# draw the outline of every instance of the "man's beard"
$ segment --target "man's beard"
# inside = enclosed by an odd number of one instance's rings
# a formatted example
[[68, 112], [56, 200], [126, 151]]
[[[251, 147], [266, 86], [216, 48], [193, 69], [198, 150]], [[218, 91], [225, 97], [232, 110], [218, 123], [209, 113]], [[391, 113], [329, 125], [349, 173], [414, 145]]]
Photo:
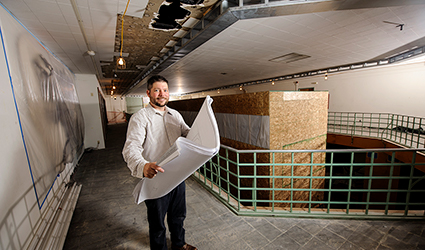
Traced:
[[168, 104], [168, 100], [166, 100], [164, 104], [157, 103], [159, 102], [156, 100], [154, 100], [153, 103], [155, 106], [162, 107], [166, 106]]

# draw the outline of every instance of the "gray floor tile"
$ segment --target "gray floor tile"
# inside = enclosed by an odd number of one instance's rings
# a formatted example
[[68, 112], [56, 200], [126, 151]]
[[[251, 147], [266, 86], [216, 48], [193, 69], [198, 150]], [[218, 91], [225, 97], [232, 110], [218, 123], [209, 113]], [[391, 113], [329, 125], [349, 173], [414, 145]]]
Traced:
[[337, 234], [325, 228], [326, 229], [324, 229], [318, 233], [317, 233], [315, 237], [316, 237], [327, 244], [329, 246], [335, 249], [339, 249], [338, 248], [343, 245], [346, 240]]
[[353, 230], [345, 226], [343, 220], [342, 222], [338, 221], [339, 222], [332, 222], [327, 225], [326, 228], [327, 229], [340, 236], [345, 239], [348, 239], [354, 232]]
[[263, 235], [257, 231], [255, 230], [244, 236], [244, 241], [253, 249], [259, 249], [263, 246], [269, 244], [270, 241]]
[[395, 250], [406, 249], [420, 249], [422, 248], [417, 248], [416, 244], [411, 244], [401, 241], [394, 237], [390, 235], [388, 235], [381, 243], [381, 245]]
[[379, 244], [379, 242], [372, 239], [362, 233], [356, 232], [354, 232], [348, 239], [350, 242], [365, 249], [375, 249]]
[[264, 220], [262, 224], [255, 227], [255, 231], [256, 230], [266, 237], [269, 241], [272, 241], [277, 237], [283, 233], [273, 225], [271, 224], [266, 220]]
[[332, 248], [324, 242], [315, 237], [314, 237], [302, 247], [302, 249], [309, 250], [330, 250], [335, 248]]
[[[341, 250], [369, 250], [367, 249], [365, 249], [359, 246], [354, 244], [354, 243], [347, 241], [338, 249]], [[371, 248], [369, 249], [374, 249], [375, 248]]]
[[312, 235], [308, 232], [304, 230], [297, 225], [295, 225], [295, 226], [289, 229], [285, 234], [293, 239], [301, 246], [305, 245], [305, 244], [313, 238], [313, 235]]
[[326, 220], [308, 219], [300, 219], [298, 223], [296, 224], [304, 230], [308, 232], [313, 235], [315, 235], [319, 232], [329, 224], [333, 222], [332, 221]]
[[285, 233], [284, 233], [278, 237], [268, 245], [267, 244], [268, 247], [264, 249], [295, 249], [293, 250], [301, 249], [301, 245], [298, 243], [288, 235]]

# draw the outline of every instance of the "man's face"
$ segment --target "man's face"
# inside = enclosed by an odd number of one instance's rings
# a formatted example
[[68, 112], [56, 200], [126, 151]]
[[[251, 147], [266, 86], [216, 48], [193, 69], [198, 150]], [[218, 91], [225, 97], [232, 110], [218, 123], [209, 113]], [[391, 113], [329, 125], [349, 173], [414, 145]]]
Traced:
[[147, 90], [147, 94], [150, 98], [150, 102], [154, 108], [158, 109], [163, 110], [164, 106], [167, 105], [169, 98], [168, 85], [166, 82], [162, 81], [159, 81], [155, 82], [150, 90]]

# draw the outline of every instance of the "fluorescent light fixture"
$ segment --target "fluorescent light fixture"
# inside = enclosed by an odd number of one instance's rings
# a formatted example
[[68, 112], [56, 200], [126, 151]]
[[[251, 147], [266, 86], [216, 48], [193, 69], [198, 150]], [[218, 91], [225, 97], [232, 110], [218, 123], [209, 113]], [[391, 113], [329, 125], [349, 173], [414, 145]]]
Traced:
[[296, 53], [290, 53], [285, 55], [271, 59], [268, 61], [276, 62], [280, 62], [289, 63], [300, 60], [305, 59], [311, 57], [307, 55], [304, 55]]
[[199, 20], [195, 18], [190, 17], [182, 26], [183, 27], [187, 28], [191, 28], [197, 24]]
[[185, 31], [181, 29], [180, 30], [176, 32], [173, 36], [173, 37], [182, 38], [186, 35], [187, 31]]
[[164, 46], [169, 47], [173, 47], [177, 42], [178, 41], [171, 40]]
[[165, 53], [169, 51], [169, 48], [164, 48], [159, 52], [161, 53]]

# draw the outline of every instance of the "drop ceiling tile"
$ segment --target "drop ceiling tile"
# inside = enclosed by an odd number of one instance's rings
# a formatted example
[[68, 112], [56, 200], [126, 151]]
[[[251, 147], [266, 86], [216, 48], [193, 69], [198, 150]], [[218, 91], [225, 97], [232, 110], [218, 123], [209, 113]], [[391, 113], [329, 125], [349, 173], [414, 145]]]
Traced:
[[49, 31], [50, 34], [56, 39], [56, 38], [61, 39], [74, 39], [74, 37], [72, 33], [68, 32], [53, 31]]
[[116, 1], [94, 0], [90, 0], [88, 3], [88, 8], [93, 11], [94, 10], [96, 10], [105, 13], [117, 13], [117, 7], [118, 5]]
[[364, 20], [365, 19], [361, 16], [357, 15], [347, 15], [345, 19], [342, 19], [336, 22], [337, 25], [343, 27], [352, 26], [357, 23], [359, 22], [363, 22]]
[[61, 11], [62, 15], [76, 18], [75, 15], [74, 10], [71, 4], [70, 5], [68, 1], [67, 5], [66, 3], [62, 3], [58, 4], [58, 6]]
[[55, 33], [59, 35], [62, 33], [66, 32], [70, 34], [72, 34], [71, 30], [70, 30], [68, 25], [62, 23], [46, 22], [42, 22], [43, 26], [50, 32], [57, 32]]
[[385, 14], [386, 13], [390, 11], [387, 7], [382, 7], [380, 8], [373, 8], [365, 9], [351, 10], [351, 12], [364, 18], [365, 19], [373, 18], [379, 15]]
[[37, 19], [35, 20], [21, 20], [21, 23], [27, 28], [31, 30], [35, 29], [35, 30], [39, 29], [37, 30], [45, 30], [45, 28], [41, 22]]
[[26, 3], [29, 8], [35, 13], [42, 13], [50, 15], [51, 14], [56, 14], [61, 13], [59, 6], [54, 2], [36, 1], [27, 1]]
[[315, 14], [319, 16], [320, 16], [336, 24], [341, 22], [340, 21], [345, 19], [348, 15], [350, 15], [349, 11], [327, 11], [329, 12], [317, 13]]
[[90, 0], [75, 0], [76, 3], [79, 9], [80, 7], [84, 8], [89, 8], [89, 6], [88, 1]]
[[61, 14], [51, 14], [47, 15], [44, 13], [35, 13], [35, 14], [40, 22], [45, 23], [43, 22], [54, 23], [66, 24], [66, 22], [64, 18]]
[[319, 29], [322, 27], [327, 26], [335, 24], [334, 23], [328, 20], [317, 15], [311, 14], [309, 15], [305, 15], [305, 18], [304, 18], [297, 22], [297, 24], [303, 25], [313, 30]]
[[350, 24], [346, 25], [344, 28], [351, 31], [351, 32], [356, 33], [360, 32], [364, 30], [368, 30], [375, 29], [377, 25], [371, 24], [370, 20], [362, 20], [364, 21], [357, 22]]

